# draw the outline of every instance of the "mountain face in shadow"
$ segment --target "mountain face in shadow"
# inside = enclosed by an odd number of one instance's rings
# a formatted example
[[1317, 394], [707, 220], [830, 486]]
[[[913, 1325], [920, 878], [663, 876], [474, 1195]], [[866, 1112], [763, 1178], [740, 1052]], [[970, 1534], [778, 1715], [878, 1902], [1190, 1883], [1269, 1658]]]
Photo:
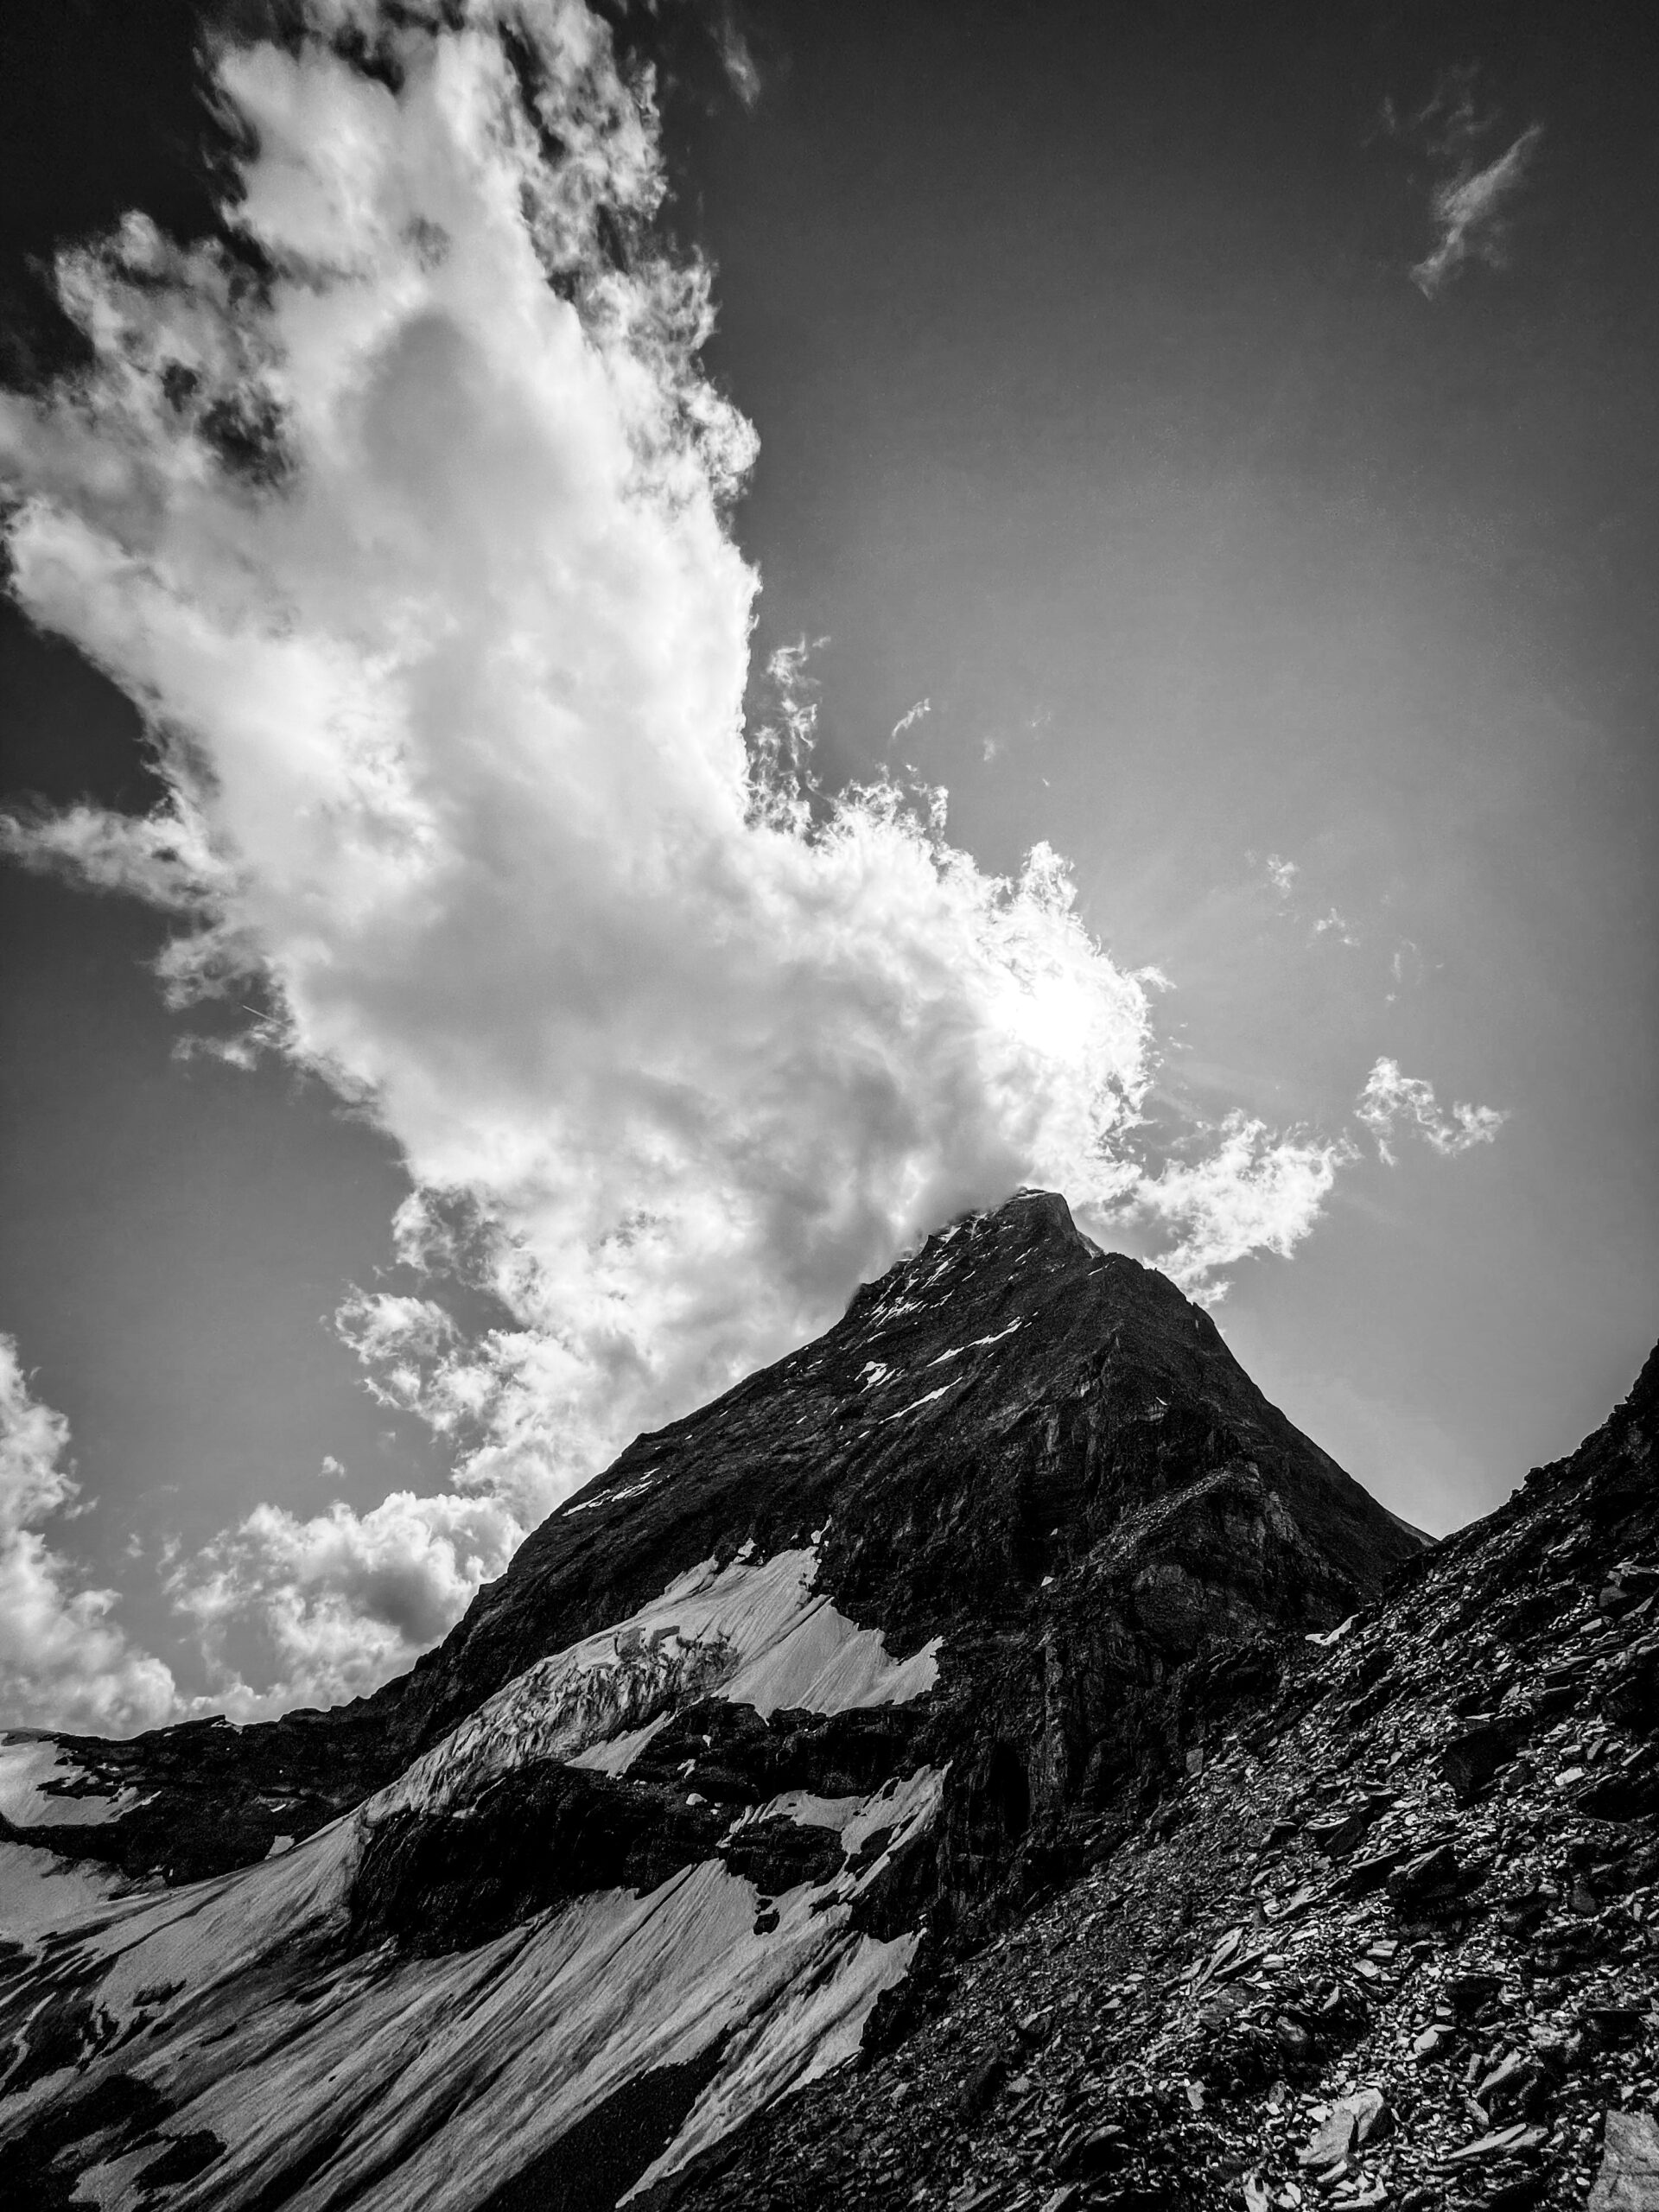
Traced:
[[202, 1722], [132, 1740], [12, 1737], [0, 1749], [7, 2077], [0, 2088], [0, 2170], [39, 2202], [179, 2206], [599, 2206], [694, 2186], [785, 2097], [909, 2046], [964, 1961], [1070, 1891], [1206, 1772], [1238, 1712], [1280, 1694], [1286, 1663], [1412, 1573], [1423, 1545], [1262, 1397], [1204, 1314], [1157, 1273], [1093, 1247], [1056, 1197], [1031, 1192], [952, 1225], [858, 1295], [833, 1329], [696, 1414], [636, 1443], [537, 1529], [440, 1647], [372, 1700], [245, 1729]]

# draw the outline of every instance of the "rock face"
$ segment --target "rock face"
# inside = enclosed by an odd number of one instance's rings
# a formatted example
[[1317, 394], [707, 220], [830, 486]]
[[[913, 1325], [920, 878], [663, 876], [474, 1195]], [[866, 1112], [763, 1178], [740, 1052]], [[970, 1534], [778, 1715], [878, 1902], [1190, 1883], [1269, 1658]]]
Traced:
[[[1157, 1274], [1090, 1245], [1056, 1198], [1033, 1192], [955, 1225], [859, 1295], [827, 1334], [683, 1421], [640, 1440], [536, 1532], [437, 1652], [371, 1700], [256, 1728], [201, 1724], [124, 1743], [11, 1738], [0, 1750], [5, 1935], [0, 2012], [12, 2056], [0, 2101], [0, 2190], [19, 2202], [245, 2207], [601, 2207], [700, 2187], [734, 2145], [753, 2158], [753, 2201], [805, 2202], [766, 2176], [766, 2113], [788, 2092], [914, 2044], [963, 1961], [1034, 1909], [1052, 1913], [1102, 1856], [1202, 1789], [1236, 1717], [1287, 1695], [1286, 1652], [1308, 1654], [1418, 1559], [1421, 1545], [1262, 1397], [1204, 1315]], [[1014, 2058], [990, 2049], [952, 2121], [958, 2137], [1006, 2108]], [[1458, 1769], [1466, 1794], [1519, 1759], [1497, 1715]], [[1396, 1852], [1414, 1910], [1459, 1878]], [[1383, 1810], [1341, 1806], [1338, 1827], [1363, 1856]]]
[[683, 2177], [678, 2212], [868, 2205], [982, 2212], [1385, 2205], [1410, 2212], [1529, 2212], [1537, 2207], [1659, 2211], [1659, 1351], [1626, 1403], [1569, 1459], [1535, 1471], [1500, 1510], [1410, 1563], [1341, 1635], [1280, 1637], [1219, 1719], [1211, 1756], [1147, 1818], [1106, 1825], [1090, 1869], [916, 1990], [912, 2032], [760, 2115]]

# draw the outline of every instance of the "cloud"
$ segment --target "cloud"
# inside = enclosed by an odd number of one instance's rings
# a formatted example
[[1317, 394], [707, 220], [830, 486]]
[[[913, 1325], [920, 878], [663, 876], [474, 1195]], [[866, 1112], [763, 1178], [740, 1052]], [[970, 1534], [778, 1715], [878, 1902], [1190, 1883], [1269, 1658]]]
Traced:
[[169, 912], [208, 917], [216, 900], [231, 888], [226, 866], [212, 850], [207, 825], [186, 793], [179, 793], [171, 805], [150, 816], [130, 818], [82, 804], [52, 813], [0, 817], [0, 851], [40, 873], [55, 874], [93, 889], [128, 893]]
[[466, 1337], [439, 1296], [348, 1300], [340, 1325], [385, 1402], [421, 1414], [452, 1446], [452, 1490], [302, 1520], [265, 1505], [172, 1574], [174, 1592], [237, 1699], [351, 1694], [442, 1631], [527, 1528], [636, 1430], [676, 1416], [817, 1330], [921, 1231], [1028, 1182], [1061, 1187], [1093, 1220], [1161, 1223], [1191, 1285], [1255, 1248], [1287, 1253], [1315, 1216], [1342, 1149], [1233, 1122], [1210, 1157], [1166, 1166], [1146, 1153], [1140, 1111], [1156, 1063], [1147, 976], [1118, 967], [1084, 928], [1065, 864], [1040, 845], [1012, 877], [990, 876], [946, 840], [944, 793], [815, 785], [807, 639], [773, 657], [778, 711], [747, 744], [742, 716], [756, 582], [727, 525], [755, 439], [697, 365], [711, 321], [706, 271], [664, 255], [651, 224], [664, 189], [651, 97], [618, 73], [605, 27], [579, 3], [312, 0], [291, 42], [222, 47], [214, 86], [246, 149], [221, 240], [178, 246], [140, 215], [58, 262], [60, 296], [88, 339], [89, 366], [44, 397], [0, 397], [12, 591], [33, 620], [71, 639], [141, 705], [168, 801], [140, 821], [86, 809], [11, 825], [14, 854], [178, 917], [161, 974], [171, 999], [257, 997], [268, 1010], [226, 1052], [278, 1049], [370, 1113], [399, 1146], [416, 1193], [398, 1219], [404, 1256], [491, 1293], [509, 1319]]
[[1447, 1111], [1439, 1107], [1433, 1087], [1426, 1079], [1404, 1077], [1397, 1062], [1380, 1057], [1370, 1071], [1356, 1104], [1357, 1117], [1375, 1137], [1380, 1157], [1389, 1165], [1396, 1163], [1390, 1141], [1398, 1127], [1414, 1128], [1435, 1151], [1444, 1156], [1456, 1156], [1478, 1144], [1492, 1142], [1509, 1116], [1507, 1111], [1457, 1102]]
[[1168, 1161], [1158, 1176], [1143, 1181], [1135, 1196], [1142, 1216], [1165, 1222], [1177, 1231], [1177, 1241], [1157, 1262], [1188, 1293], [1210, 1304], [1224, 1295], [1225, 1286], [1214, 1281], [1217, 1271], [1262, 1249], [1286, 1258], [1315, 1226], [1340, 1167], [1353, 1156], [1349, 1142], [1301, 1136], [1274, 1137], [1262, 1122], [1236, 1111], [1224, 1122], [1219, 1145], [1193, 1162]]
[[1452, 175], [1436, 186], [1430, 203], [1436, 238], [1432, 251], [1410, 270], [1411, 277], [1427, 297], [1433, 297], [1461, 265], [1471, 260], [1501, 268], [1505, 259], [1504, 208], [1525, 178], [1544, 129], [1535, 123], [1522, 132], [1499, 156], [1479, 168], [1465, 156]]
[[914, 702], [896, 721], [890, 734], [890, 743], [895, 741], [916, 725], [932, 710], [931, 697], [925, 697]]
[[173, 1676], [162, 1662], [134, 1651], [110, 1616], [118, 1600], [112, 1591], [73, 1588], [70, 1567], [48, 1543], [38, 1525], [72, 1504], [79, 1490], [67, 1465], [69, 1425], [60, 1413], [34, 1397], [14, 1339], [0, 1334], [0, 1710], [7, 1724], [127, 1733], [168, 1718], [174, 1704]]
[[1332, 935], [1344, 947], [1357, 948], [1361, 941], [1346, 918], [1334, 906], [1313, 924], [1313, 937]]
[[1266, 872], [1277, 894], [1284, 899], [1292, 896], [1295, 879], [1299, 872], [1297, 864], [1274, 854], [1268, 854], [1265, 862]]
[[[267, 1503], [173, 1572], [173, 1597], [199, 1631], [214, 1686], [214, 1704], [240, 1721], [261, 1718], [298, 1703], [326, 1706], [365, 1694], [407, 1666], [454, 1624], [482, 1582], [499, 1575], [525, 1532], [498, 1499], [397, 1491], [361, 1516], [341, 1502], [308, 1519]], [[264, 1687], [245, 1680], [251, 1662]]]
[[752, 110], [758, 103], [763, 89], [760, 73], [731, 0], [726, 0], [715, 11], [713, 25], [714, 40], [730, 86], [745, 108]]

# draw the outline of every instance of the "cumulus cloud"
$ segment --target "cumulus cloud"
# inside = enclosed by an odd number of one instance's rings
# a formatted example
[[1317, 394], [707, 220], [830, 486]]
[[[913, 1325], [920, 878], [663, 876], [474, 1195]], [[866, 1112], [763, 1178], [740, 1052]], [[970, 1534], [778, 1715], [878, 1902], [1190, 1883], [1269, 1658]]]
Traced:
[[[195, 1624], [214, 1681], [214, 1705], [240, 1721], [264, 1717], [296, 1704], [327, 1706], [366, 1694], [408, 1665], [451, 1626], [482, 1582], [499, 1574], [525, 1532], [496, 1498], [397, 1491], [362, 1516], [338, 1501], [326, 1513], [305, 1518], [273, 1505], [261, 1505], [236, 1529], [219, 1536], [200, 1556], [175, 1567], [171, 1582], [177, 1604]], [[262, 1681], [251, 1683], [245, 1676], [256, 1667]]]
[[1409, 271], [1413, 280], [1427, 297], [1433, 297], [1465, 262], [1477, 261], [1495, 268], [1503, 266], [1506, 252], [1505, 209], [1526, 177], [1544, 128], [1535, 123], [1521, 133], [1502, 154], [1481, 167], [1466, 156], [1452, 175], [1435, 187], [1430, 205], [1436, 240], [1430, 253]]
[[168, 800], [137, 821], [84, 808], [10, 826], [13, 853], [179, 916], [162, 976], [174, 1001], [257, 993], [269, 1011], [226, 1051], [280, 1050], [372, 1113], [399, 1146], [416, 1192], [397, 1223], [404, 1255], [491, 1293], [509, 1321], [466, 1338], [438, 1297], [352, 1299], [340, 1324], [384, 1399], [423, 1415], [452, 1444], [454, 1491], [302, 1519], [266, 1506], [172, 1575], [236, 1700], [257, 1699], [231, 1630], [254, 1623], [284, 1694], [321, 1698], [367, 1687], [446, 1626], [523, 1531], [634, 1430], [676, 1415], [825, 1324], [850, 1290], [931, 1226], [1030, 1182], [1061, 1187], [1098, 1227], [1126, 1216], [1164, 1225], [1188, 1284], [1257, 1248], [1287, 1253], [1316, 1216], [1341, 1149], [1236, 1121], [1209, 1155], [1162, 1166], [1144, 1154], [1140, 1111], [1155, 1064], [1147, 976], [1118, 967], [1084, 928], [1065, 863], [1041, 846], [1011, 878], [990, 876], [946, 840], [943, 793], [815, 787], [807, 640], [773, 659], [779, 714], [747, 743], [742, 719], [754, 580], [726, 522], [755, 440], [697, 365], [711, 320], [706, 272], [664, 255], [651, 223], [664, 189], [650, 85], [623, 80], [604, 27], [578, 0], [311, 0], [292, 41], [222, 48], [215, 88], [245, 148], [222, 240], [179, 246], [140, 215], [58, 263], [60, 296], [87, 338], [90, 366], [43, 397], [0, 397], [12, 590], [34, 620], [74, 641], [142, 706]]
[[1353, 1156], [1347, 1140], [1324, 1141], [1309, 1135], [1275, 1137], [1261, 1121], [1238, 1112], [1225, 1119], [1218, 1144], [1195, 1161], [1168, 1161], [1159, 1174], [1142, 1182], [1135, 1197], [1142, 1214], [1172, 1226], [1178, 1239], [1158, 1262], [1189, 1294], [1209, 1304], [1224, 1295], [1225, 1283], [1216, 1281], [1217, 1271], [1263, 1249], [1286, 1258], [1316, 1224], [1340, 1166]]
[[1427, 1079], [1406, 1077], [1395, 1060], [1381, 1057], [1372, 1068], [1356, 1104], [1357, 1117], [1373, 1135], [1382, 1159], [1391, 1166], [1397, 1160], [1390, 1141], [1398, 1128], [1414, 1129], [1439, 1154], [1453, 1157], [1477, 1145], [1493, 1141], [1509, 1116], [1505, 1110], [1460, 1103], [1441, 1109], [1431, 1084]]
[[111, 1616], [118, 1599], [112, 1591], [74, 1587], [69, 1565], [49, 1545], [39, 1525], [72, 1504], [79, 1491], [68, 1465], [69, 1425], [61, 1414], [34, 1396], [14, 1339], [0, 1334], [0, 1711], [8, 1724], [126, 1733], [168, 1718], [174, 1703], [174, 1679], [163, 1662], [134, 1651]]

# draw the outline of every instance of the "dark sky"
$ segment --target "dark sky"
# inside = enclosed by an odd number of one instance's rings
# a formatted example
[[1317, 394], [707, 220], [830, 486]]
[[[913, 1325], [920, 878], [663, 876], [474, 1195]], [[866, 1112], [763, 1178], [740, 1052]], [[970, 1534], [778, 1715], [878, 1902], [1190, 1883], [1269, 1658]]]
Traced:
[[[714, 264], [718, 327], [706, 359], [761, 441], [734, 534], [761, 575], [754, 667], [789, 639], [817, 640], [818, 773], [830, 789], [901, 758], [950, 791], [952, 839], [995, 870], [1046, 838], [1074, 863], [1086, 923], [1122, 963], [1161, 969], [1166, 1054], [1151, 1114], [1249, 1113], [1336, 1133], [1376, 1058], [1509, 1116], [1496, 1141], [1451, 1159], [1402, 1141], [1392, 1168], [1365, 1148], [1296, 1255], [1244, 1263], [1219, 1317], [1268, 1394], [1394, 1507], [1439, 1529], [1490, 1507], [1533, 1462], [1568, 1449], [1627, 1385], [1654, 1332], [1654, 842], [1659, 341], [1655, 104], [1646, 10], [1631, 8], [988, 4], [988, 0], [748, 0], [735, 21], [761, 85], [747, 106], [694, 32], [677, 36], [664, 93], [673, 227]], [[203, 1681], [163, 1592], [159, 1566], [271, 1499], [300, 1514], [442, 1484], [442, 1442], [372, 1401], [326, 1320], [354, 1281], [394, 1284], [389, 1217], [408, 1186], [391, 1141], [309, 1077], [174, 1053], [220, 1015], [169, 1014], [149, 971], [166, 929], [147, 907], [5, 868], [0, 1324], [71, 1430], [87, 1510], [51, 1535], [74, 1567], [121, 1587], [123, 1622], [194, 1691]], [[0, 22], [0, 367], [25, 385], [69, 358], [41, 276], [51, 252], [140, 206], [181, 236], [212, 221], [192, 10], [160, 0], [12, 0]], [[0, 607], [0, 728], [10, 800], [151, 804], [136, 711], [109, 681]], [[1412, 281], [1436, 240], [1433, 194], [1536, 130], [1522, 175], [1437, 285]]]

